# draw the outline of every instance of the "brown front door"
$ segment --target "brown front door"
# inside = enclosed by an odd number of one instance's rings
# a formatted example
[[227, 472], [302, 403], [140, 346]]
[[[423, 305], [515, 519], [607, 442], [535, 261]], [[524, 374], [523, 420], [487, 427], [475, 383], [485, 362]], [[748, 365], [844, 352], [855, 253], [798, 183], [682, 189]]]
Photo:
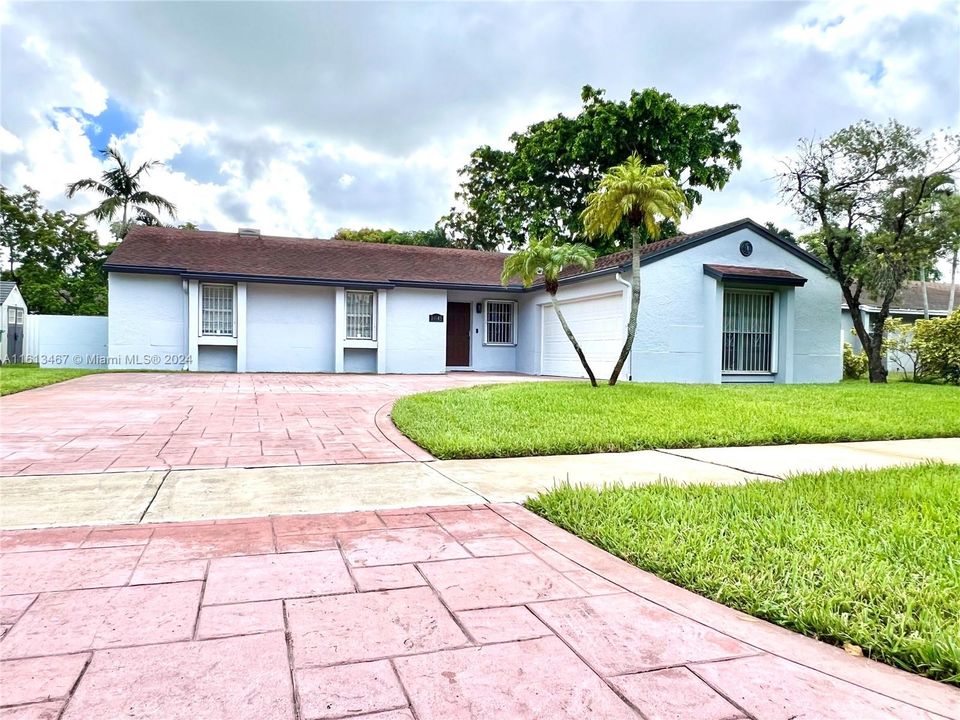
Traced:
[[451, 367], [467, 367], [470, 363], [470, 313], [471, 305], [467, 303], [450, 302], [447, 306], [446, 349], [446, 366]]

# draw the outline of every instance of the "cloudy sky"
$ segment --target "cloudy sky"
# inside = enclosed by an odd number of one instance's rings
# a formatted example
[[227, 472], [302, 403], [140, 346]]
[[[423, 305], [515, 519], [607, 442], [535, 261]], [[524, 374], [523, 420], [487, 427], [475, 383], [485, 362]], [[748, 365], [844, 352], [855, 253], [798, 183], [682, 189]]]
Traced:
[[683, 227], [690, 231], [746, 216], [798, 227], [789, 210], [778, 204], [772, 176], [800, 136], [824, 135], [864, 117], [882, 121], [892, 116], [928, 131], [960, 126], [960, 2], [942, 2], [687, 2], [620, 4], [326, 3], [136, 2], [11, 3], [1, 0], [0, 181], [10, 188], [35, 187], [48, 207], [84, 211], [93, 205], [93, 197], [64, 198], [65, 183], [102, 172], [97, 150], [113, 143], [135, 161], [162, 160], [147, 186], [177, 204], [179, 220], [223, 230], [252, 225], [268, 233], [326, 237], [340, 227], [429, 228], [452, 204], [458, 170], [478, 144], [504, 145], [510, 132], [558, 113], [576, 113], [583, 83], [607, 89], [609, 98], [624, 99], [632, 88], [656, 87], [686, 102], [740, 103], [744, 165], [723, 192], [710, 194]]

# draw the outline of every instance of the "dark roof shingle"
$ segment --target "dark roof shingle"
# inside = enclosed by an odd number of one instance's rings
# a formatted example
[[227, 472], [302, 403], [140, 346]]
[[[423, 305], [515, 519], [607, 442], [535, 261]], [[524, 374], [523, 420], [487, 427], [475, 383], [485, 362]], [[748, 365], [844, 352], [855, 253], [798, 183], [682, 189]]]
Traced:
[[[510, 254], [483, 251], [271, 236], [242, 236], [237, 233], [180, 230], [171, 228], [136, 226], [107, 260], [106, 268], [111, 271], [149, 271], [262, 279], [349, 284], [400, 284], [475, 287], [499, 287], [503, 263]], [[749, 227], [779, 243], [785, 243], [749, 219], [741, 219], [724, 225], [649, 243], [640, 249], [641, 258], [647, 261], [740, 229]], [[625, 250], [598, 258], [594, 272], [612, 271], [631, 265], [631, 250]], [[822, 268], [818, 261], [800, 248], [790, 245], [785, 248]], [[567, 279], [586, 274], [581, 270], [572, 267], [560, 276]], [[515, 282], [510, 287], [518, 290], [521, 286]]]
[[5, 302], [7, 298], [16, 286], [16, 283], [12, 281], [0, 281], [0, 303]]
[[763, 268], [748, 266], [739, 266], [712, 264], [704, 264], [704, 272], [716, 278], [725, 280], [768, 283], [778, 285], [803, 286], [808, 279], [785, 269], [771, 268]]
[[499, 285], [503, 262], [507, 254], [482, 251], [270, 236], [241, 237], [236, 233], [205, 231], [191, 231], [154, 227], [134, 227], [108, 259], [107, 268], [111, 270], [130, 268], [180, 271], [185, 273], [230, 275], [268, 278], [373, 283], [401, 282], [458, 285]]
[[[922, 283], [918, 281], [908, 281], [904, 286], [895, 296], [891, 306], [892, 310], [904, 310], [919, 313], [923, 313], [923, 298]], [[949, 305], [950, 283], [946, 282], [927, 282], [927, 291], [930, 312], [945, 314]], [[860, 301], [862, 305], [880, 307], [881, 299], [872, 295], [865, 290], [861, 295]], [[958, 285], [955, 294], [956, 301], [960, 303], [960, 285]]]

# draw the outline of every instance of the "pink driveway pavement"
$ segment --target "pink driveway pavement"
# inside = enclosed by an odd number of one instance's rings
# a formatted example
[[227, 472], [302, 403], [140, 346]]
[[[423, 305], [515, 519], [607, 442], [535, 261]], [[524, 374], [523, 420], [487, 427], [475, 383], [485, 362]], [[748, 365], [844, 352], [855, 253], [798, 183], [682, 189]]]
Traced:
[[308, 720], [361, 715], [369, 720], [626, 718], [718, 720], [722, 718], [916, 718], [960, 715], [960, 692], [866, 660], [741, 615], [634, 569], [512, 504], [141, 526], [13, 531], [1, 535], [0, 717], [11, 718], [206, 720]]
[[185, 374], [114, 373], [93, 375], [0, 398], [0, 475], [81, 473], [179, 468], [209, 468], [405, 461], [429, 457], [394, 429], [385, 413], [391, 402], [401, 395], [473, 384], [538, 379], [519, 375], [471, 373], [378, 376], [306, 374]]

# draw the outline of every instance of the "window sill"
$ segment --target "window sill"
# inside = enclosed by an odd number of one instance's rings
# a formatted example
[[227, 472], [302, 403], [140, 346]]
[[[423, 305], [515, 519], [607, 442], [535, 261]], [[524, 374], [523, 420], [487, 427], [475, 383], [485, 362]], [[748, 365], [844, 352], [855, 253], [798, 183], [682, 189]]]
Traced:
[[483, 347], [516, 347], [518, 343], [499, 343], [483, 342]]
[[221, 346], [237, 346], [237, 338], [232, 336], [208, 335], [201, 335], [198, 339], [198, 345]]
[[343, 348], [361, 348], [376, 349], [378, 346], [377, 340], [357, 339], [345, 339], [343, 342]]

